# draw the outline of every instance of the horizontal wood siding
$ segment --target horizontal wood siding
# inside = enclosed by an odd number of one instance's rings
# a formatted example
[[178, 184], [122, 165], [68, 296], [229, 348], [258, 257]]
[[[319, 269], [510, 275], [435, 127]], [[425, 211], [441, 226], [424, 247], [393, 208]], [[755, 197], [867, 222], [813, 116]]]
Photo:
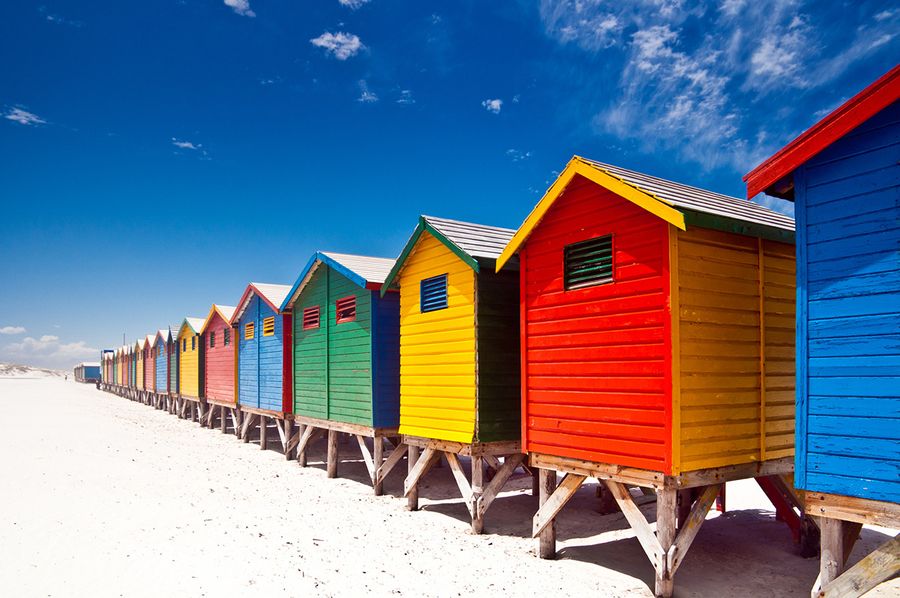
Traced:
[[145, 350], [145, 363], [144, 380], [145, 388], [150, 391], [155, 391], [156, 386], [155, 383], [155, 367], [156, 363], [155, 354], [155, 347], [148, 346]]
[[[282, 318], [275, 313], [267, 303], [258, 300], [259, 314], [256, 326], [256, 333], [258, 337], [259, 408], [277, 411], [282, 411], [283, 386], [282, 388], [284, 367], [283, 358], [283, 347], [284, 331]], [[263, 336], [263, 320], [269, 317], [275, 317], [274, 335], [270, 336]]]
[[[326, 312], [326, 306], [328, 302], [327, 285], [328, 279], [325, 267], [320, 267], [313, 275], [311, 279], [292, 307], [297, 316], [294, 320], [294, 412], [300, 415], [323, 419], [328, 418], [327, 389], [327, 354], [326, 343], [328, 331]], [[319, 327], [303, 331], [303, 313], [306, 308], [319, 307]]]
[[139, 389], [144, 389], [144, 365], [143, 350], [136, 350], [135, 355], [135, 387]]
[[[461, 442], [471, 442], [474, 436], [476, 405], [475, 323], [475, 272], [428, 232], [422, 234], [399, 274], [400, 295], [400, 430], [403, 434]], [[420, 284], [422, 279], [448, 274], [448, 308], [422, 313], [420, 309]]]
[[177, 340], [173, 340], [167, 343], [167, 348], [169, 355], [169, 365], [168, 369], [169, 385], [168, 392], [171, 394], [177, 394], [179, 391], [178, 382], [179, 384], [179, 353]]
[[372, 291], [373, 313], [373, 327], [372, 344], [374, 388], [373, 407], [373, 426], [378, 427], [399, 427], [400, 411], [400, 295], [396, 292], [390, 292], [381, 297], [379, 291]]
[[[238, 373], [238, 402], [242, 405], [256, 408], [260, 408], [259, 393], [259, 337], [262, 333], [259, 317], [259, 298], [254, 296], [238, 322], [238, 328], [236, 332], [239, 340]], [[245, 325], [250, 322], [254, 322], [254, 337], [250, 340], [245, 339]]]
[[677, 232], [677, 278], [679, 282], [680, 396], [675, 434], [680, 459], [675, 465], [678, 472], [786, 457], [793, 454], [794, 412], [794, 367], [793, 363], [795, 315], [794, 253], [791, 245], [706, 229], [693, 228]]
[[519, 325], [519, 273], [515, 270], [506, 270], [496, 274], [491, 264], [485, 264], [477, 275], [477, 358], [478, 410], [476, 430], [476, 440], [483, 442], [519, 440], [521, 431], [521, 397]]
[[[179, 336], [179, 363], [180, 367], [179, 376], [179, 394], [191, 397], [200, 397], [200, 338], [191, 332], [189, 326], [184, 326]], [[196, 339], [192, 349], [192, 338]], [[186, 350], [184, 342], [186, 339]]]
[[[372, 316], [371, 294], [332, 269], [326, 267], [330, 298], [327, 309], [328, 337], [328, 399], [328, 419], [372, 426], [372, 357], [371, 350]], [[348, 297], [356, 297], [356, 317], [354, 321], [337, 323], [336, 301]]]
[[168, 390], [168, 355], [165, 342], [159, 342], [154, 350], [156, 351], [155, 362], [155, 391], [159, 394], [165, 394]]
[[[224, 342], [224, 333], [226, 329], [230, 330], [230, 326], [218, 313], [214, 313], [213, 318], [203, 335], [204, 351], [204, 393], [205, 397], [221, 401], [233, 402], [235, 398], [234, 383], [234, 337], [233, 334], [227, 347]], [[211, 333], [215, 334], [215, 344], [211, 348], [209, 342]]]
[[[577, 175], [530, 236], [523, 249], [523, 358], [525, 372], [524, 443], [528, 451], [662, 471], [669, 467], [671, 436], [667, 409], [670, 401], [669, 366], [670, 342], [667, 331], [668, 273], [668, 238], [666, 222]], [[614, 282], [572, 290], [564, 289], [563, 263], [565, 246], [612, 233], [613, 237]]]
[[801, 375], [798, 395], [799, 429], [803, 434], [797, 459], [797, 486], [803, 489], [900, 503], [900, 165], [900, 104], [895, 103], [820, 153], [795, 174], [799, 244], [803, 244], [798, 267], [801, 305], [797, 340], [805, 346], [799, 353]]

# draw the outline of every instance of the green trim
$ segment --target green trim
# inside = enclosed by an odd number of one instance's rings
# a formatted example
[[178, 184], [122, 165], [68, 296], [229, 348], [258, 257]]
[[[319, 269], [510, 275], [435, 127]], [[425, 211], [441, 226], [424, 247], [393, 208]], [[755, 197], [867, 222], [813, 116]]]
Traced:
[[709, 214], [690, 211], [684, 211], [686, 225], [710, 229], [780, 242], [795, 244], [795, 232], [778, 228]]
[[444, 245], [453, 253], [473, 269], [476, 273], [480, 273], [480, 267], [476, 259], [467, 253], [454, 243], [442, 233], [428, 223], [424, 216], [420, 216], [419, 221], [412, 235], [392, 268], [380, 290], [380, 295], [383, 297], [390, 289], [409, 255], [423, 233], [428, 232]]

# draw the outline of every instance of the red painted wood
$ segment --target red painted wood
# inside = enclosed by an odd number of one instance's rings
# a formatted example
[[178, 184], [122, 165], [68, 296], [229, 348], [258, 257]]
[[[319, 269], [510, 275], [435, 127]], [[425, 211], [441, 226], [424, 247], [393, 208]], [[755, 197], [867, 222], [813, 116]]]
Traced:
[[148, 346], [143, 350], [145, 351], [144, 370], [144, 385], [146, 390], [153, 391], [155, 392], [155, 373], [156, 375], [155, 366], [156, 362], [155, 357], [155, 348]]
[[744, 176], [743, 180], [747, 183], [747, 197], [752, 198], [792, 172], [833, 143], [900, 98], [900, 65], [896, 65], [888, 72], [803, 133], [771, 157]]
[[[204, 393], [207, 398], [222, 401], [234, 402], [235, 398], [234, 373], [234, 345], [237, 341], [236, 332], [232, 330], [229, 346], [224, 344], [224, 329], [230, 329], [230, 324], [223, 319], [217, 310], [200, 338], [203, 344], [204, 374]], [[209, 346], [210, 333], [215, 333], [215, 343], [213, 347]]]
[[285, 413], [293, 413], [293, 360], [292, 356], [293, 348], [292, 332], [293, 328], [292, 323], [292, 312], [285, 312], [281, 316], [283, 320], [282, 325], [283, 340], [282, 347], [283, 369], [282, 396], [283, 406], [282, 411]]
[[[671, 340], [669, 326], [668, 223], [597, 185], [577, 176], [528, 238], [520, 251], [523, 397], [523, 442], [527, 451], [649, 469], [671, 473]], [[566, 292], [563, 286], [563, 258], [565, 245], [613, 233], [615, 282]]]

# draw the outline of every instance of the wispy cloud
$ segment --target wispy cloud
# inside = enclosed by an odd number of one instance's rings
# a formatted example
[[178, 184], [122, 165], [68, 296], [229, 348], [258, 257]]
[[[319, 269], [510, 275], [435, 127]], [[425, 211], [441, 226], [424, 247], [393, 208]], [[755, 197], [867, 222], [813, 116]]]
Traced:
[[252, 18], [256, 16], [256, 13], [251, 9], [249, 0], [224, 0], [224, 4], [232, 9], [236, 14]]
[[[546, 34], [562, 45], [576, 46], [591, 56], [604, 57], [594, 75], [583, 75], [579, 88], [584, 97], [571, 100], [577, 112], [590, 105], [593, 113], [584, 115], [598, 133], [636, 142], [647, 151], [669, 150], [707, 169], [725, 166], [739, 170], [749, 168], [785, 142], [785, 134], [808, 124], [808, 114], [799, 114], [784, 94], [809, 94], [850, 71], [860, 60], [897, 44], [900, 11], [886, 10], [866, 16], [864, 8], [852, 12], [830, 5], [824, 8], [801, 0], [722, 0], [716, 5], [670, 0], [644, 0], [615, 4], [597, 0], [543, 0], [540, 11]], [[774, 117], [763, 121], [773, 129], [762, 128], [756, 115], [768, 112]]]
[[173, 136], [172, 140], [172, 144], [177, 147], [181, 149], [187, 149], [196, 151], [200, 151], [202, 148], [202, 144], [196, 144], [189, 141], [179, 140]]
[[48, 22], [58, 25], [63, 25], [78, 28], [82, 27], [84, 23], [80, 21], [68, 19], [58, 14], [52, 13], [48, 11], [47, 7], [42, 5], [38, 7], [38, 11], [43, 15]]
[[39, 125], [46, 124], [47, 121], [35, 114], [22, 108], [16, 107], [11, 107], [3, 113], [3, 117], [14, 122], [24, 125]]
[[4, 360], [31, 365], [56, 368], [69, 367], [80, 361], [98, 356], [98, 349], [89, 346], [83, 341], [63, 343], [57, 335], [44, 335], [38, 338], [25, 337], [22, 341], [6, 345], [0, 352]]
[[372, 1], [370, 0], [338, 0], [341, 5], [348, 8], [352, 10], [356, 10]]
[[523, 151], [515, 149], [507, 149], [506, 154], [512, 162], [520, 162], [529, 159], [533, 154], [529, 151]]
[[358, 83], [360, 90], [360, 95], [357, 99], [358, 102], [365, 103], [374, 103], [378, 102], [379, 98], [374, 92], [370, 90], [366, 81], [361, 79]]
[[365, 48], [360, 39], [357, 35], [344, 32], [330, 33], [332, 32], [326, 32], [321, 35], [310, 40], [313, 45], [324, 49], [339, 60], [345, 60], [356, 55]]
[[0, 328], [0, 335], [14, 335], [21, 334], [26, 332], [26, 328], [21, 326], [5, 326]]
[[503, 99], [486, 99], [480, 103], [487, 111], [498, 115], [501, 111], [503, 103]]
[[395, 101], [397, 104], [406, 105], [414, 104], [416, 101], [412, 94], [412, 90], [404, 89], [400, 91], [400, 95]]

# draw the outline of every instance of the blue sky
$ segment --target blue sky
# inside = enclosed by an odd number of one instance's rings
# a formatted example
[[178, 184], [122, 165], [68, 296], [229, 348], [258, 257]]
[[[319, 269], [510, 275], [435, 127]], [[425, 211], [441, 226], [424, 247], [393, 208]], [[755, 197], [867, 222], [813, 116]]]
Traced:
[[60, 1], [7, 3], [0, 25], [0, 199], [0, 277], [0, 360], [64, 368], [112, 347], [188, 316], [205, 316], [211, 303], [235, 304], [248, 280], [291, 284], [314, 249], [396, 256], [422, 213], [516, 228], [573, 153], [742, 197], [741, 174], [893, 66], [899, 49], [900, 11], [886, 2], [749, 1], [681, 2], [676, 0], [528, 2], [341, 0], [158, 0], [151, 2]]

